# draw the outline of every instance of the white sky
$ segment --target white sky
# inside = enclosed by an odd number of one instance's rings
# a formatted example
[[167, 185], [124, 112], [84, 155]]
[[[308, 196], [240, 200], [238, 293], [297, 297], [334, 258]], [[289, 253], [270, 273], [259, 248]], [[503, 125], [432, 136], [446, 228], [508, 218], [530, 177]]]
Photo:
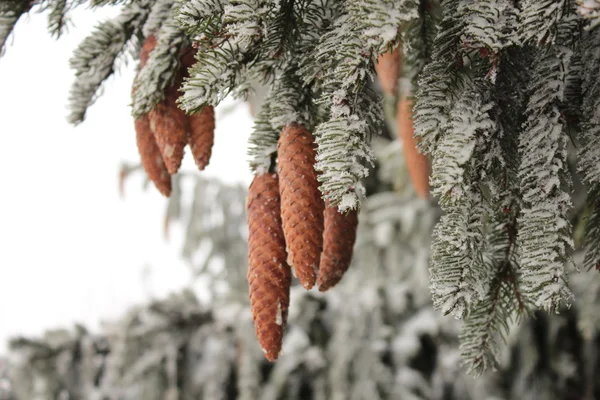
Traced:
[[[19, 23], [5, 56], [0, 59], [0, 129], [2, 154], [0, 158], [0, 354], [4, 352], [7, 338], [16, 334], [38, 335], [48, 328], [68, 327], [75, 321], [95, 329], [102, 319], [118, 317], [130, 305], [163, 295], [190, 283], [189, 268], [179, 257], [182, 230], [175, 226], [168, 244], [162, 238], [162, 225], [166, 201], [152, 186], [144, 193], [139, 175], [126, 182], [126, 199], [120, 199], [118, 191], [118, 172], [121, 161], [135, 162], [138, 157], [129, 105], [134, 63], [109, 80], [104, 94], [89, 111], [85, 122], [75, 128], [66, 123], [67, 96], [73, 74], [67, 64], [72, 51], [87, 34], [100, 16], [82, 10], [75, 13], [76, 27], [58, 41], [50, 38], [46, 31], [46, 15], [34, 14]], [[221, 120], [217, 109], [217, 131], [211, 164], [205, 173], [218, 176], [227, 181], [249, 181], [250, 177], [246, 161], [246, 140], [251, 128], [251, 120], [246, 107], [241, 106]], [[183, 167], [194, 171], [193, 161], [188, 154]], [[142, 277], [149, 268], [151, 274], [144, 285]], [[103, 18], [116, 10], [101, 12]]]

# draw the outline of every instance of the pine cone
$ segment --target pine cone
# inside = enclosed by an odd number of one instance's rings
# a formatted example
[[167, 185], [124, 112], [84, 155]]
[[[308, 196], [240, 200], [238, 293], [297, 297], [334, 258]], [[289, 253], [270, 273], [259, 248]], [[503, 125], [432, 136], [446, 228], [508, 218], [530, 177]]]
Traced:
[[167, 197], [171, 194], [171, 178], [167, 170], [157, 144], [153, 133], [150, 128], [150, 124], [147, 114], [135, 120], [135, 125], [137, 146], [141, 157], [142, 165], [148, 177], [155, 185], [160, 192]]
[[414, 137], [414, 129], [412, 119], [412, 101], [406, 98], [401, 98], [398, 104], [398, 128], [399, 136], [402, 142], [405, 160], [412, 183], [419, 197], [425, 199], [429, 198], [429, 163], [426, 156], [418, 152], [417, 147], [417, 143]]
[[199, 169], [202, 170], [208, 165], [210, 158], [214, 141], [214, 133], [215, 125], [214, 110], [212, 106], [206, 106], [201, 113], [192, 114], [188, 116], [189, 128], [188, 144], [189, 144], [195, 162]]
[[397, 91], [397, 86], [400, 72], [401, 56], [401, 52], [400, 45], [393, 50], [385, 53], [379, 56], [378, 61], [375, 65], [376, 72], [383, 91], [388, 95], [395, 96]]
[[277, 174], [263, 174], [255, 176], [249, 189], [247, 201], [247, 208], [249, 232], [249, 246], [248, 279], [252, 313], [257, 336], [266, 357], [270, 361], [276, 360], [281, 350], [283, 334], [287, 319], [291, 279], [291, 273], [290, 268], [286, 261], [287, 256], [281, 221], [279, 191]]
[[278, 162], [280, 181], [281, 209], [283, 228], [287, 245], [288, 261], [304, 288], [309, 289], [313, 287], [316, 280], [323, 240], [323, 220], [324, 204], [322, 200], [316, 173], [314, 169], [315, 157], [315, 147], [313, 135], [302, 126], [297, 124], [292, 124], [285, 127], [280, 136], [278, 144]]
[[178, 108], [177, 101], [179, 94], [178, 90], [181, 84], [181, 79], [176, 79], [176, 83], [166, 91], [164, 100], [158, 104], [148, 115], [151, 128], [154, 133], [158, 146], [165, 162], [166, 167], [170, 174], [177, 173], [182, 161], [187, 140], [187, 134], [189, 127], [187, 117], [184, 111]]
[[323, 252], [320, 261], [318, 282], [319, 290], [323, 292], [339, 283], [350, 264], [352, 257], [358, 222], [357, 211], [353, 209], [346, 215], [339, 212], [337, 207], [331, 207], [327, 200], [324, 216]]

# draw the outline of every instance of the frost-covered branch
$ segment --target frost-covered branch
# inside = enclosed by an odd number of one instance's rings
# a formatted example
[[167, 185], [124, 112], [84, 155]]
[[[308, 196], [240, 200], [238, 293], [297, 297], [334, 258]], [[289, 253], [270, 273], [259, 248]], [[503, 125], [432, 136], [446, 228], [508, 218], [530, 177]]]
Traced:
[[526, 294], [537, 306], [549, 311], [558, 312], [562, 300], [570, 302], [572, 295], [567, 285], [565, 263], [570, 262], [570, 255], [573, 247], [571, 225], [568, 216], [571, 205], [569, 190], [570, 180], [567, 168], [567, 141], [566, 124], [559, 105], [564, 99], [565, 87], [573, 53], [568, 47], [577, 24], [572, 18], [566, 18], [559, 26], [558, 36], [563, 39], [561, 46], [549, 51], [539, 50], [534, 61], [534, 71], [531, 82], [528, 86], [529, 100], [526, 112], [528, 116], [519, 139], [519, 152], [522, 160], [519, 171], [520, 189], [524, 203], [519, 220], [519, 246], [522, 252], [521, 263], [523, 271], [523, 287]]
[[124, 53], [132, 37], [141, 31], [150, 10], [151, 0], [143, 0], [131, 3], [124, 7], [120, 15], [114, 19], [100, 23], [94, 30], [79, 46], [75, 51], [70, 61], [71, 68], [75, 70], [75, 81], [71, 88], [69, 98], [69, 107], [70, 113], [68, 119], [73, 124], [81, 123], [89, 106], [93, 104], [97, 97], [104, 81], [114, 73], [118, 67], [119, 61], [125, 57]]

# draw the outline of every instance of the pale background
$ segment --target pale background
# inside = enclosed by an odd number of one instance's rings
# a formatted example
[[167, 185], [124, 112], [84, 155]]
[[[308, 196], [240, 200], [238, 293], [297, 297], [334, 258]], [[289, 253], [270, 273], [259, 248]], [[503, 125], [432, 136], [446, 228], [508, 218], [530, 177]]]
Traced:
[[[66, 123], [68, 91], [74, 75], [68, 64], [72, 51], [91, 30], [96, 21], [115, 14], [114, 9], [92, 14], [89, 10], [77, 10], [74, 15], [75, 26], [57, 42], [46, 33], [46, 15], [33, 14], [19, 22], [4, 57], [0, 58], [0, 284], [0, 355], [6, 351], [6, 339], [15, 334], [38, 335], [48, 328], [69, 327], [78, 322], [95, 329], [101, 320], [119, 317], [128, 306], [161, 296], [190, 283], [190, 269], [179, 257], [182, 230], [175, 227], [168, 243], [161, 234], [166, 201], [152, 186], [142, 191], [142, 180], [139, 174], [127, 181], [125, 198], [121, 199], [118, 192], [118, 174], [121, 161], [137, 162], [138, 157], [129, 105], [135, 62], [107, 81], [104, 95], [91, 107], [83, 124], [75, 128]], [[252, 123], [247, 107], [242, 105], [224, 118], [217, 109], [217, 133], [211, 164], [205, 173], [232, 182], [250, 180], [245, 147]], [[189, 154], [184, 163], [185, 170], [195, 170]]]

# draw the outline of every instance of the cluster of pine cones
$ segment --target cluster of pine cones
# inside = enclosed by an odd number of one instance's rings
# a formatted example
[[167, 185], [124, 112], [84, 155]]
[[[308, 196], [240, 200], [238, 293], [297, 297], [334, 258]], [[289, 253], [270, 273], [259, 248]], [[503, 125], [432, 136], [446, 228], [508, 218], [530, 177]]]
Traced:
[[[148, 177], [162, 194], [168, 197], [171, 192], [171, 175], [177, 173], [182, 161], [186, 144], [189, 145], [196, 164], [201, 171], [208, 165], [212, 150], [215, 124], [213, 107], [207, 106], [200, 113], [188, 115], [177, 106], [178, 90], [187, 74], [187, 69], [195, 62], [194, 55], [195, 49], [191, 48], [181, 52], [180, 57], [180, 69], [173, 84], [165, 92], [164, 100], [155, 106], [153, 110], [135, 120], [135, 127], [137, 144], [141, 159], [142, 165]], [[149, 36], [145, 41], [140, 54], [140, 70], [145, 65], [151, 52], [156, 45], [156, 36]]]
[[343, 214], [322, 199], [314, 167], [316, 151], [313, 136], [304, 126], [294, 123], [286, 126], [281, 132], [277, 149], [277, 171], [256, 174], [250, 186], [247, 201], [249, 233], [249, 254], [248, 277], [252, 313], [258, 338], [267, 359], [274, 362], [281, 350], [282, 338], [287, 318], [292, 270], [306, 290], [311, 289], [316, 283], [321, 291], [325, 291], [338, 283], [350, 265], [358, 221], [356, 209]]
[[[277, 165], [270, 171], [256, 174], [250, 186], [247, 201], [249, 234], [248, 279], [252, 313], [257, 336], [267, 359], [274, 362], [280, 353], [288, 311], [292, 273], [307, 291], [317, 284], [321, 292], [334, 286], [341, 280], [351, 261], [358, 222], [357, 210], [342, 214], [338, 209], [322, 199], [314, 166], [316, 153], [314, 136], [303, 126], [293, 122], [282, 129], [277, 148]], [[185, 145], [189, 144], [197, 166], [202, 170], [208, 164], [214, 139], [214, 109], [207, 105], [200, 114], [187, 115], [177, 106], [178, 90], [187, 74], [187, 70], [194, 62], [194, 48], [189, 48], [180, 54], [180, 69], [173, 84], [166, 92], [164, 100], [150, 112], [135, 121], [138, 147], [143, 166], [149, 178], [163, 195], [169, 196], [171, 191], [171, 175], [177, 173], [182, 161]], [[416, 151], [411, 118], [412, 103], [403, 97], [398, 104], [398, 130], [403, 141], [406, 163], [417, 193], [425, 199], [428, 195], [428, 180], [429, 168], [427, 159]], [[400, 64], [400, 51], [396, 50], [379, 57], [377, 70], [382, 90], [389, 96], [396, 95]], [[156, 38], [151, 36], [146, 39], [140, 54], [140, 68], [144, 66], [156, 44]]]

